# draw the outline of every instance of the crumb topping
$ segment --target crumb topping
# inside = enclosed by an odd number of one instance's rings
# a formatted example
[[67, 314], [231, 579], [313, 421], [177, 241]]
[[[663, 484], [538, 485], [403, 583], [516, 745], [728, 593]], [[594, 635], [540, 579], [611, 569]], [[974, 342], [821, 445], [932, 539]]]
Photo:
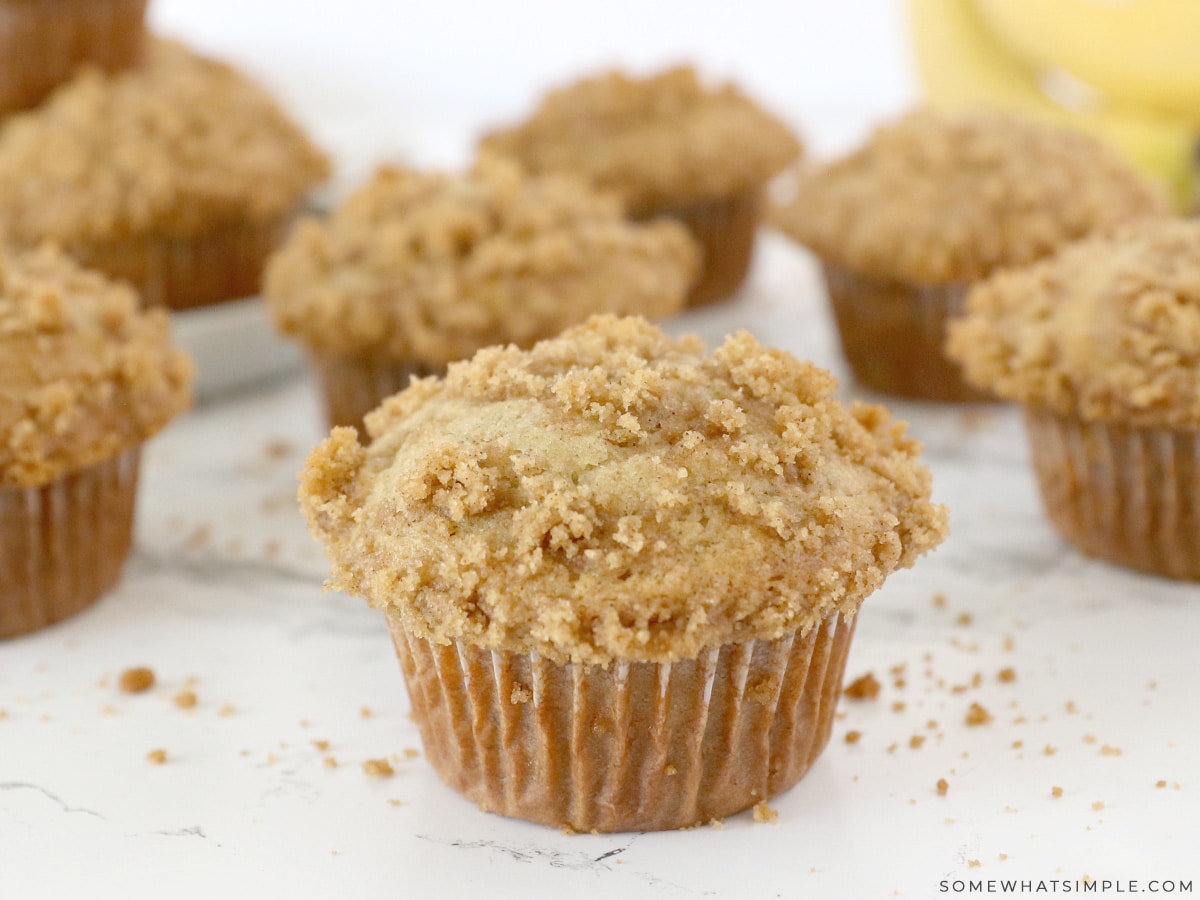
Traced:
[[1164, 219], [1127, 225], [1110, 237], [1094, 238], [1065, 248], [1054, 257], [1026, 269], [1001, 272], [970, 291], [966, 316], [949, 328], [948, 353], [962, 364], [967, 378], [1009, 400], [1090, 421], [1119, 421], [1138, 426], [1200, 427], [1200, 222]]
[[418, 379], [366, 418], [370, 444], [361, 447], [355, 429], [339, 428], [312, 452], [301, 475], [300, 501], [313, 534], [324, 543], [332, 565], [331, 587], [368, 599], [421, 638], [544, 655], [557, 661], [605, 664], [614, 659], [664, 661], [694, 657], [707, 647], [806, 631], [837, 610], [849, 617], [889, 573], [936, 546], [946, 536], [946, 510], [929, 502], [930, 474], [916, 462], [920, 446], [879, 406], [836, 403], [832, 375], [781, 351], [766, 349], [742, 331], [709, 355], [694, 336], [674, 341], [644, 319], [600, 316], [528, 351], [495, 346], [450, 367], [445, 378]]
[[384, 168], [325, 222], [303, 221], [266, 269], [265, 295], [278, 327], [315, 349], [334, 355], [376, 354], [438, 366], [467, 357], [483, 346], [509, 342], [526, 347], [585, 319], [591, 312], [666, 316], [679, 310], [698, 269], [699, 252], [681, 226], [663, 221], [641, 226], [625, 222], [615, 197], [599, 194], [568, 177], [524, 177], [514, 162], [484, 157], [471, 172], [451, 174]]
[[0, 228], [13, 243], [32, 244], [49, 237], [62, 243], [102, 243], [151, 232], [188, 236], [247, 220], [265, 221], [290, 212], [311, 187], [328, 176], [329, 163], [263, 89], [229, 66], [197, 55], [176, 42], [157, 41], [150, 44], [143, 67], [112, 75], [88, 68], [53, 94], [40, 108], [7, 118], [0, 132]]
[[185, 354], [170, 343], [168, 314], [160, 311], [138, 312], [136, 294], [129, 288], [82, 269], [54, 249], [47, 247], [28, 252], [0, 252], [0, 442], [0, 487], [43, 485], [69, 471], [97, 464], [146, 439], [190, 405], [192, 368]]
[[549, 93], [531, 118], [521, 125], [486, 135], [480, 146], [515, 157], [532, 172], [574, 172], [598, 187], [618, 191], [634, 211], [663, 203], [711, 199], [758, 189], [802, 152], [801, 143], [788, 128], [729, 83], [710, 88], [702, 84], [694, 68], [682, 65], [642, 79], [614, 70]]
[[995, 111], [978, 110], [948, 114], [921, 110], [877, 129], [863, 146], [846, 157], [801, 173], [796, 195], [788, 205], [773, 211], [774, 224], [822, 257], [872, 276], [931, 283], [974, 281], [1001, 266], [1025, 264], [1044, 257], [1066, 242], [1141, 216], [1167, 213], [1169, 205], [1165, 194], [1128, 168], [1115, 153], [1092, 137]]

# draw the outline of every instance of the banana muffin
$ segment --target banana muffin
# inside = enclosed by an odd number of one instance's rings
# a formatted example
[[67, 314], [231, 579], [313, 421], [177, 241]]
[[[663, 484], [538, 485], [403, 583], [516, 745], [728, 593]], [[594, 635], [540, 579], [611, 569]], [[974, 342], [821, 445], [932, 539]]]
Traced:
[[743, 282], [750, 266], [765, 184], [802, 153], [801, 143], [790, 129], [731, 84], [710, 87], [703, 84], [691, 66], [679, 66], [641, 79], [613, 70], [549, 93], [527, 122], [486, 135], [481, 146], [516, 157], [530, 172], [571, 172], [600, 188], [618, 192], [635, 221], [669, 217], [685, 223], [704, 250], [703, 271], [687, 300], [690, 307], [730, 297]]
[[135, 292], [86, 270], [50, 247], [24, 252], [0, 249], [0, 469], [0, 638], [33, 631], [82, 611], [116, 583], [130, 546], [141, 444], [190, 405], [191, 365], [184, 354], [170, 343], [168, 317], [164, 311], [139, 312]]
[[820, 257], [843, 351], [856, 378], [863, 386], [885, 393], [940, 402], [993, 399], [962, 381], [960, 369], [943, 354], [946, 322], [959, 313], [969, 284], [1002, 267], [1031, 263], [1070, 241], [1142, 216], [1167, 212], [1166, 194], [1127, 167], [1111, 150], [1091, 137], [995, 111], [979, 110], [956, 113], [918, 111], [876, 130], [863, 146], [845, 157], [801, 173], [796, 194], [787, 206], [773, 210], [772, 219], [786, 233]]
[[391, 398], [366, 418], [366, 446], [353, 429], [339, 428], [312, 452], [301, 475], [300, 500], [312, 532], [324, 545], [333, 567], [329, 586], [364, 598], [386, 614], [428, 758], [445, 782], [488, 811], [582, 831], [668, 829], [701, 823], [749, 808], [794, 785], [818, 756], [828, 740], [859, 604], [893, 572], [939, 544], [946, 532], [946, 510], [929, 501], [930, 475], [917, 461], [919, 445], [879, 406], [837, 404], [832, 375], [738, 333], [709, 355], [696, 337], [673, 341], [644, 319], [600, 316], [524, 352], [513, 346], [488, 348]]

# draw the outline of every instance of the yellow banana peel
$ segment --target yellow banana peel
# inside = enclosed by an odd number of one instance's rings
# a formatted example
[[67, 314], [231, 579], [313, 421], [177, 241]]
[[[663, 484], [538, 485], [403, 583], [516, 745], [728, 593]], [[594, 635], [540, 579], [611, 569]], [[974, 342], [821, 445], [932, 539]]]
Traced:
[[910, 0], [910, 22], [917, 66], [930, 106], [949, 109], [985, 105], [1002, 107], [1063, 126], [1083, 129], [1109, 142], [1138, 170], [1165, 185], [1180, 211], [1191, 209], [1197, 198], [1197, 145], [1200, 129], [1189, 119], [1111, 105], [1101, 109], [1072, 109], [1052, 99], [1041, 87], [1034, 71], [1006, 51], [986, 29], [973, 0]]

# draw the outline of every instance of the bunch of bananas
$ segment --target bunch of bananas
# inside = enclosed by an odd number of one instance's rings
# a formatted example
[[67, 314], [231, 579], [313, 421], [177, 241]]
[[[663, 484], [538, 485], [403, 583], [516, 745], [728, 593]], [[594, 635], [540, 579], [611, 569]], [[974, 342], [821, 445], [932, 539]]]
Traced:
[[938, 109], [984, 104], [1003, 107], [1092, 132], [1115, 146], [1137, 169], [1165, 184], [1181, 211], [1195, 211], [1200, 194], [1200, 0], [909, 0], [916, 59], [929, 104]]

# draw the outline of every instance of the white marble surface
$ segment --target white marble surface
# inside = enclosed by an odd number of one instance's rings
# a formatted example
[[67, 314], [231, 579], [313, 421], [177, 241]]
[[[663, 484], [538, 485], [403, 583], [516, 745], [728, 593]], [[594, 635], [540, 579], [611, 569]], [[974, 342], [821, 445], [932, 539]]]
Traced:
[[[1053, 535], [1040, 510], [1017, 417], [1003, 407], [965, 410], [892, 403], [926, 445], [937, 496], [952, 510], [952, 536], [935, 554], [893, 578], [865, 605], [847, 669], [851, 677], [873, 670], [884, 688], [875, 702], [843, 702], [831, 745], [799, 786], [774, 800], [776, 825], [733, 816], [722, 827], [662, 834], [573, 836], [484, 814], [441, 785], [422, 757], [405, 754], [420, 744], [382, 618], [358, 600], [320, 591], [325, 565], [294, 507], [295, 472], [322, 433], [313, 388], [299, 370], [277, 382], [208, 401], [148, 446], [135, 549], [121, 585], [91, 611], [45, 632], [0, 644], [0, 898], [423, 897], [939, 897], [943, 879], [1043, 881], [1083, 879], [1199, 881], [1200, 722], [1196, 711], [1200, 588], [1127, 573], [1080, 557]], [[490, 113], [506, 109], [568, 57], [603, 56], [624, 39], [638, 60], [685, 46], [733, 48], [709, 58], [748, 73], [828, 147], [906, 100], [893, 4], [747, 4], [752, 13], [829, 18], [828, 30], [723, 24], [716, 4], [699, 4], [699, 22], [666, 38], [620, 24], [634, 4], [582, 4], [595, 15], [567, 39], [488, 43], [488, 29], [460, 23], [471, 3], [397, 11], [380, 3], [178, 2], [157, 5], [157, 19], [259, 67], [353, 166], [390, 148], [418, 159], [442, 159]], [[775, 235], [765, 234], [749, 285], [736, 302], [671, 324], [715, 340], [734, 327], [844, 372], [810, 259]], [[115, 685], [122, 669], [152, 666], [159, 684], [145, 695], [122, 694]], [[462, 85], [466, 57], [497, 74], [473, 95]], [[325, 28], [310, 7], [375, 16], [373, 29], [352, 17]], [[394, 760], [393, 778], [368, 779], [361, 763], [381, 756]], [[995, 721], [973, 728], [963, 721], [972, 701], [987, 707]], [[872, 50], [853, 65], [841, 59], [852, 36]], [[550, 5], [533, 3], [508, 15], [519, 24]], [[184, 711], [172, 699], [190, 688], [199, 700]], [[152, 766], [145, 754], [161, 747], [168, 762]], [[362, 72], [384, 79], [365, 92]]]

